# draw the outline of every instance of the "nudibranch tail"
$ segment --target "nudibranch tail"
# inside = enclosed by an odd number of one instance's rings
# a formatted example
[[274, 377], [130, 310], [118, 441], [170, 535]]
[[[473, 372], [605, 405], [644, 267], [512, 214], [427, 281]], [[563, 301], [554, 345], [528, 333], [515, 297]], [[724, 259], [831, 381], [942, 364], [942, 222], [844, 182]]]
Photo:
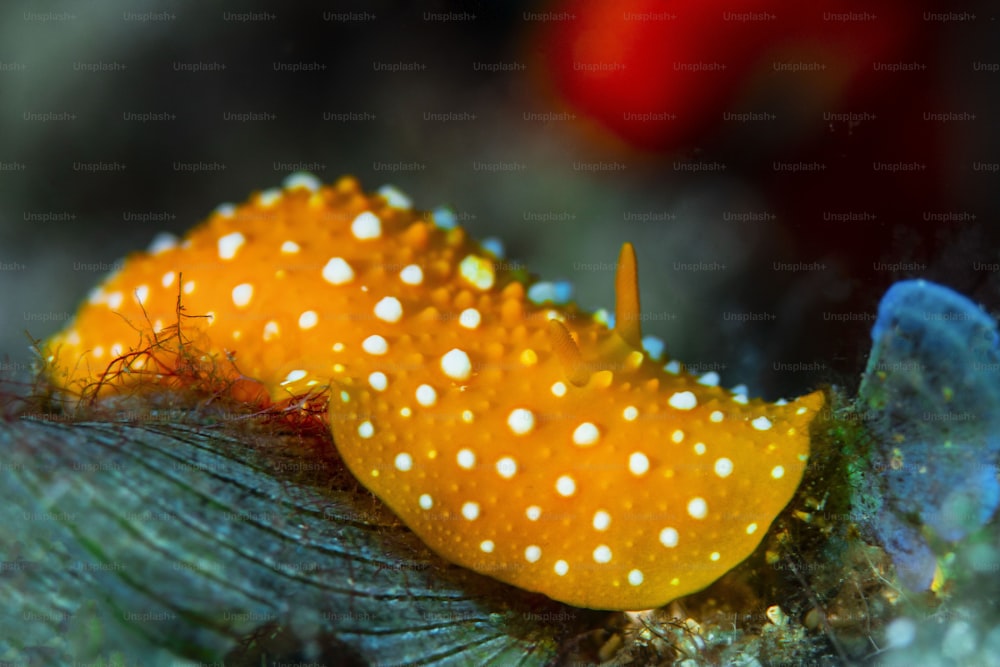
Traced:
[[[643, 351], [635, 251], [626, 243], [619, 260], [615, 330], [570, 306], [533, 302], [521, 275], [513, 273], [458, 228], [409, 209], [409, 200], [388, 189], [369, 197], [352, 178], [327, 186], [299, 176], [280, 190], [259, 193], [242, 206], [221, 208], [179, 244], [135, 255], [93, 292], [68, 328], [49, 341], [53, 366], [68, 370], [55, 380], [67, 387], [100, 379], [110, 360], [127, 353], [144, 322], [160, 332], [175, 320], [178, 291], [187, 313], [208, 315], [185, 325], [203, 340], [205, 355], [235, 360], [243, 376], [260, 382], [275, 401], [330, 388], [327, 416], [335, 444], [348, 468], [433, 550], [452, 562], [569, 604], [603, 609], [645, 609], [704, 588], [747, 557], [795, 492], [809, 456], [809, 427], [825, 401], [819, 391], [782, 405], [747, 398], [665, 367]], [[153, 381], [142, 373], [120, 373], [116, 382]]]

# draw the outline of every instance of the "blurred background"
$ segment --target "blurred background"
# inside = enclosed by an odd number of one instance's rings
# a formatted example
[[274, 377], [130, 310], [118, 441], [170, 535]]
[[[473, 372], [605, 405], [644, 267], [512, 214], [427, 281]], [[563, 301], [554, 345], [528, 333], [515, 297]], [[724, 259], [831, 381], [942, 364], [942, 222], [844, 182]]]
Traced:
[[46, 337], [66, 325], [86, 292], [129, 253], [144, 248], [160, 230], [183, 234], [218, 205], [279, 184], [292, 171], [309, 170], [328, 182], [352, 173], [371, 191], [389, 182], [410, 195], [417, 208], [451, 207], [476, 238], [502, 238], [509, 257], [546, 280], [569, 279], [583, 308], [613, 307], [614, 264], [621, 242], [638, 247], [645, 331], [665, 339], [667, 353], [697, 371], [717, 370], [728, 387], [745, 381], [753, 393], [775, 399], [831, 382], [853, 390], [865, 362], [876, 303], [892, 281], [923, 276], [962, 291], [996, 314], [1000, 309], [1000, 31], [995, 3], [972, 2], [944, 11], [910, 0], [841, 1], [600, 0], [532, 2], [290, 4], [74, 1], [4, 3], [0, 22], [0, 370], [24, 378], [30, 371], [29, 339]]

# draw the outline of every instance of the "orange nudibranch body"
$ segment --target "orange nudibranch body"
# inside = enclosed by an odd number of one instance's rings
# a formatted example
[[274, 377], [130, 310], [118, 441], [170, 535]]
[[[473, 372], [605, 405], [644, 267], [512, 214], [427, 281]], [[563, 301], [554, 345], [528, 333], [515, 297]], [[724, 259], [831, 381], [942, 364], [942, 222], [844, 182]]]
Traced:
[[[335, 444], [350, 470], [436, 552], [454, 563], [569, 604], [602, 609], [648, 609], [704, 588], [748, 557], [794, 494], [809, 456], [809, 426], [825, 402], [820, 391], [780, 405], [733, 393], [654, 359], [642, 349], [634, 255], [627, 245], [619, 262], [617, 328], [572, 307], [532, 302], [525, 283], [458, 228], [443, 228], [393, 189], [368, 197], [350, 177], [325, 188], [309, 176], [290, 177], [283, 189], [258, 193], [245, 205], [221, 208], [180, 242], [135, 255], [93, 292], [68, 328], [47, 342], [55, 382], [78, 390], [102, 378], [110, 363], [176, 322], [178, 293], [186, 315], [183, 327], [224, 371], [230, 359], [244, 376], [257, 379], [277, 401], [329, 388], [328, 420]], [[150, 375], [118, 372], [100, 390], [110, 392]], [[125, 364], [148, 363], [141, 354]]]

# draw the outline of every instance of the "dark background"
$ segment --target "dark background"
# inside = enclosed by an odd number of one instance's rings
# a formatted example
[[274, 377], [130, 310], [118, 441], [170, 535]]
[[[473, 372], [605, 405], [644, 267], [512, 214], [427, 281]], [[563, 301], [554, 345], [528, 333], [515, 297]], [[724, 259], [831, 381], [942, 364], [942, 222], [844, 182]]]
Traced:
[[[668, 353], [698, 370], [719, 370], [725, 385], [747, 382], [755, 395], [795, 395], [824, 382], [855, 387], [868, 350], [871, 315], [887, 285], [902, 278], [925, 277], [961, 290], [996, 314], [1000, 309], [999, 173], [973, 169], [974, 163], [1000, 163], [1000, 72], [974, 70], [973, 62], [1000, 64], [998, 16], [985, 1], [946, 9], [976, 13], [976, 19], [949, 23], [923, 20], [924, 5], [906, 6], [915, 27], [898, 59], [926, 64], [922, 71], [884, 74], [829, 108], [804, 103], [830, 73], [771, 74], [736, 111], [775, 111], [771, 124], [723, 123], [668, 146], [631, 146], [593, 121], [556, 85], [549, 63], [563, 46], [531, 12], [560, 9], [553, 3], [353, 3], [327, 7], [297, 2], [266, 9], [250, 4], [89, 2], [5, 3], [0, 14], [0, 350], [4, 370], [23, 378], [32, 364], [25, 332], [42, 339], [67, 324], [78, 302], [120, 258], [144, 247], [161, 229], [182, 234], [218, 205], [279, 184], [288, 173], [302, 166], [327, 181], [352, 173], [370, 190], [390, 182], [411, 196], [417, 209], [449, 204], [475, 237], [499, 236], [511, 257], [545, 279], [570, 279], [583, 308], [613, 307], [613, 265], [621, 242], [632, 241], [638, 249], [646, 330], [666, 339]], [[872, 160], [919, 162], [928, 166], [919, 173], [888, 175], [871, 170]], [[775, 161], [820, 162], [830, 167], [821, 173], [787, 174], [773, 168]], [[826, 121], [822, 112], [871, 111], [877, 118], [856, 124]], [[860, 222], [823, 219], [828, 211], [872, 212], [878, 217]], [[943, 123], [924, 119], [924, 111], [976, 114], [974, 119]], [[420, 63], [417, 72], [377, 72], [373, 63]], [[689, 173], [678, 166], [698, 162], [727, 165], [725, 171]], [[740, 323], [727, 313], [772, 313], [771, 320]], [[475, 18], [441, 21], [426, 12], [465, 11]], [[768, 212], [769, 220], [727, 220], [732, 212]], [[521, 164], [517, 171], [486, 172], [475, 163]], [[192, 174], [176, 166], [201, 162], [225, 166]], [[236, 121], [226, 114], [267, 113], [268, 120]], [[481, 64], [516, 64], [516, 71], [485, 72]], [[195, 62], [226, 68], [196, 73], [183, 69]], [[426, 114], [468, 114], [467, 120], [439, 121]], [[165, 120], [131, 121], [131, 113], [167, 115]], [[368, 120], [329, 120], [331, 114], [360, 113]], [[615, 163], [612, 170], [585, 171], [580, 164]], [[776, 269], [775, 262], [811, 265], [809, 270]], [[568, 114], [565, 120], [539, 120], [532, 113]], [[336, 17], [349, 11], [368, 12], [363, 21]], [[276, 67], [305, 63], [310, 71], [276, 71]], [[91, 173], [78, 166], [97, 163], [115, 168]], [[660, 220], [636, 221], [627, 214], [650, 212]], [[953, 220], [927, 219], [927, 212], [956, 214]], [[243, 12], [266, 12], [248, 21], [235, 19]], [[689, 270], [692, 263], [706, 263], [712, 270]]]

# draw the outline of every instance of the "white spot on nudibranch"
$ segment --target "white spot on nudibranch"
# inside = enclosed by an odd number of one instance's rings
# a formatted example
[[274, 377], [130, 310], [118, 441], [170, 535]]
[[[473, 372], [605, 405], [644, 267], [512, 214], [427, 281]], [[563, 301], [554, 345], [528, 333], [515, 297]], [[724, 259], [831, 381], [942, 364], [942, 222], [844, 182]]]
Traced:
[[469, 449], [466, 448], [461, 450], [457, 453], [456, 460], [459, 467], [468, 470], [472, 469], [476, 463], [476, 455]]
[[697, 383], [706, 386], [714, 387], [719, 385], [720, 377], [718, 373], [714, 371], [709, 371], [697, 379]]
[[469, 378], [472, 369], [471, 362], [466, 352], [458, 348], [454, 348], [444, 355], [441, 360], [441, 367], [445, 375], [456, 380], [465, 380]]
[[408, 209], [412, 207], [412, 202], [408, 196], [395, 187], [387, 184], [378, 189], [377, 193], [385, 199], [387, 204], [391, 207], [401, 209]]
[[298, 322], [299, 329], [306, 330], [315, 327], [318, 323], [318, 316], [316, 312], [311, 310], [301, 313]]
[[604, 564], [610, 562], [612, 559], [612, 553], [610, 549], [607, 545], [600, 545], [593, 551], [593, 558], [595, 562]]
[[642, 572], [637, 569], [633, 569], [628, 573], [627, 578], [630, 585], [634, 586], [638, 586], [642, 584], [644, 580], [644, 576]]
[[559, 576], [563, 576], [568, 573], [569, 567], [568, 563], [564, 560], [560, 560], [555, 563], [554, 568], [554, 572]]
[[599, 510], [594, 515], [592, 523], [594, 529], [600, 531], [604, 531], [609, 528], [611, 521], [611, 517], [609, 513], [603, 510]]
[[627, 406], [623, 411], [622, 415], [625, 420], [630, 422], [635, 421], [638, 417], [638, 409], [634, 406]]
[[133, 295], [139, 304], [145, 304], [149, 294], [149, 287], [146, 285], [140, 285], [134, 290]]
[[304, 370], [293, 370], [287, 374], [286, 378], [279, 384], [284, 385], [292, 383], [299, 381], [303, 379], [307, 376], [307, 372]]
[[703, 498], [697, 497], [693, 497], [689, 502], [687, 506], [687, 512], [692, 518], [699, 519], [704, 519], [708, 513], [707, 503]]
[[319, 190], [321, 186], [321, 182], [319, 178], [312, 174], [307, 172], [294, 172], [284, 179], [282, 184], [285, 190], [293, 190], [299, 188], [305, 189], [311, 192], [315, 192]]
[[551, 386], [550, 390], [553, 395], [557, 397], [562, 397], [566, 395], [567, 391], [567, 386], [562, 382], [560, 381], [555, 383]]
[[239, 232], [233, 232], [219, 238], [217, 242], [218, 252], [219, 258], [223, 260], [230, 260], [234, 258], [241, 247], [245, 244], [246, 240], [245, 236]]
[[489, 289], [494, 285], [495, 279], [495, 272], [492, 260], [474, 255], [468, 255], [459, 263], [459, 273], [464, 280], [473, 286], [484, 291]]
[[772, 426], [772, 422], [766, 417], [762, 416], [755, 419], [751, 422], [753, 427], [758, 430], [763, 431], [769, 430]]
[[474, 308], [467, 308], [461, 312], [458, 319], [460, 326], [469, 329], [477, 329], [481, 322], [481, 315], [479, 311]]
[[567, 475], [559, 477], [556, 483], [556, 490], [561, 496], [568, 497], [573, 495], [576, 490], [576, 484], [574, 479]]
[[636, 476], [644, 475], [650, 469], [650, 463], [648, 457], [644, 454], [640, 452], [636, 452], [630, 455], [628, 465], [631, 473]]
[[463, 504], [461, 508], [462, 516], [466, 519], [471, 521], [477, 519], [480, 513], [480, 509], [479, 504], [471, 501]]
[[784, 471], [785, 473], [784, 467], [779, 465], [774, 467], [771, 472], [771, 477], [774, 479], [781, 479], [784, 475]]
[[282, 191], [276, 187], [260, 192], [258, 201], [261, 206], [266, 207], [272, 207], [282, 198]]
[[328, 260], [322, 270], [322, 276], [324, 280], [333, 285], [341, 285], [351, 282], [354, 278], [354, 272], [351, 266], [343, 258], [335, 257]]
[[388, 380], [386, 375], [381, 372], [374, 372], [369, 375], [368, 380], [370, 386], [376, 391], [384, 391], [387, 387]]
[[399, 275], [402, 282], [409, 285], [420, 285], [423, 281], [423, 272], [421, 268], [414, 264], [412, 264], [405, 267], [401, 270]]
[[386, 354], [388, 350], [388, 343], [382, 336], [376, 335], [371, 335], [362, 342], [362, 349], [369, 354], [378, 356]]
[[530, 545], [525, 550], [525, 558], [528, 562], [532, 563], [536, 562], [540, 559], [541, 555], [541, 548], [535, 545]]
[[486, 553], [491, 553], [494, 551], [495, 545], [493, 541], [489, 540], [485, 540], [480, 543], [480, 550]]
[[403, 314], [402, 306], [399, 300], [394, 297], [385, 297], [376, 304], [374, 308], [374, 313], [377, 318], [386, 322], [395, 323], [399, 321]]
[[733, 464], [731, 460], [725, 457], [718, 458], [714, 465], [714, 471], [717, 476], [721, 478], [726, 478], [733, 472]]
[[503, 457], [496, 462], [496, 470], [500, 476], [506, 479], [512, 478], [517, 473], [517, 463], [512, 457]]
[[413, 460], [410, 454], [403, 452], [405, 453], [400, 453], [395, 457], [394, 464], [397, 469], [403, 472], [411, 471], [413, 464]]
[[525, 435], [533, 430], [535, 423], [535, 418], [533, 413], [529, 410], [522, 408], [516, 408], [509, 415], [507, 421], [508, 426], [515, 435]]
[[425, 407], [433, 406], [436, 402], [437, 398], [437, 394], [433, 387], [426, 384], [422, 384], [417, 389], [415, 393], [415, 398], [419, 404]]
[[284, 254], [294, 254], [299, 253], [301, 249], [299, 245], [295, 242], [290, 240], [286, 240], [281, 244], [280, 251]]
[[360, 437], [364, 439], [370, 439], [374, 434], [374, 427], [370, 421], [363, 421], [359, 426], [357, 430]]
[[689, 391], [685, 391], [683, 392], [675, 392], [668, 400], [668, 404], [672, 407], [679, 410], [690, 410], [697, 406], [697, 399], [694, 393]]
[[536, 505], [532, 505], [527, 508], [525, 513], [527, 518], [531, 521], [536, 521], [540, 518], [542, 509]]
[[251, 302], [254, 290], [253, 285], [249, 283], [243, 283], [232, 288], [232, 300], [235, 305], [240, 308], [245, 307]]
[[352, 234], [359, 240], [367, 240], [381, 237], [381, 220], [375, 214], [370, 211], [364, 211], [356, 216], [351, 225]]
[[723, 420], [724, 416], [722, 412], [717, 409], [710, 414], [709, 418], [711, 422], [715, 423], [719, 423]]
[[666, 527], [659, 532], [659, 540], [666, 548], [673, 548], [677, 546], [679, 539], [679, 535], [677, 530], [671, 527]]
[[278, 323], [273, 320], [269, 320], [264, 327], [262, 337], [265, 343], [277, 338], [280, 334], [280, 328]]
[[575, 429], [572, 436], [572, 440], [575, 445], [582, 446], [589, 446], [597, 443], [600, 433], [597, 427], [592, 422], [584, 422]]
[[433, 506], [433, 500], [430, 495], [425, 493], [419, 497], [418, 502], [419, 506], [424, 510], [430, 510]]
[[147, 252], [154, 255], [157, 255], [177, 247], [179, 240], [175, 235], [168, 232], [160, 232], [156, 234], [150, 243], [147, 248]]

